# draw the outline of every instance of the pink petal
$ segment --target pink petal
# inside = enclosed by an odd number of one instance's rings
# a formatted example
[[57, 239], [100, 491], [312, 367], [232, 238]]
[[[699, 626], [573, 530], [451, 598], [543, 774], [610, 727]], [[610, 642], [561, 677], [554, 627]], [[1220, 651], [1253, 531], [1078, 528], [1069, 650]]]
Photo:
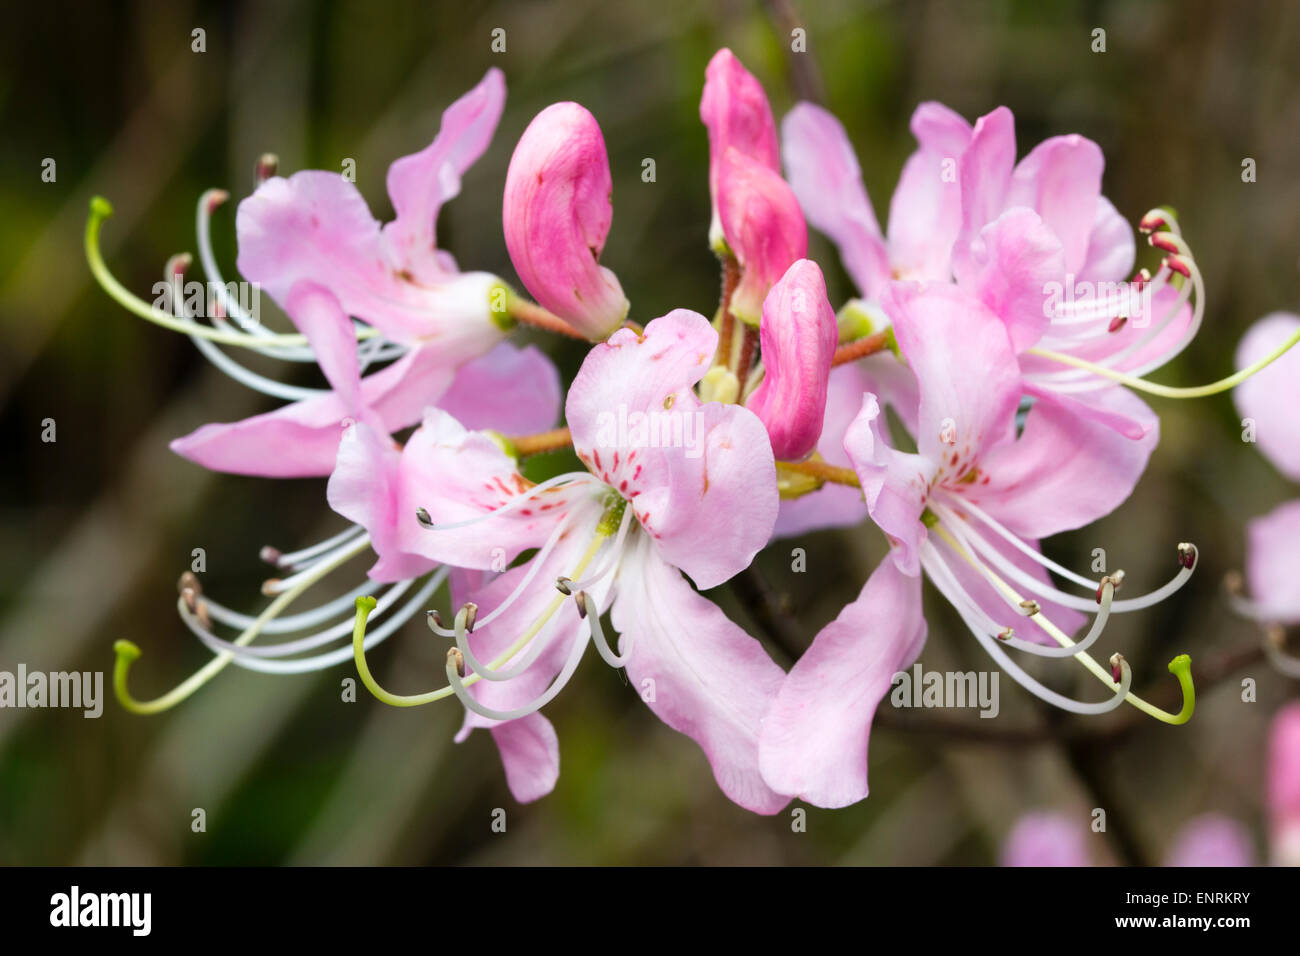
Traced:
[[569, 488], [547, 490], [523, 506], [468, 527], [444, 530], [422, 528], [416, 517], [416, 509], [425, 508], [436, 526], [474, 519], [496, 510], [532, 487], [518, 472], [515, 463], [485, 433], [468, 431], [446, 413], [432, 408], [402, 450], [397, 475], [389, 479], [387, 494], [391, 503], [381, 514], [367, 514], [366, 495], [376, 466], [372, 455], [344, 455], [342, 451], [326, 492], [332, 508], [366, 527], [374, 539], [382, 535], [398, 551], [436, 562], [471, 568], [501, 569], [523, 550], [540, 546], [577, 501], [586, 501], [591, 494]]
[[384, 582], [408, 580], [431, 570], [437, 562], [405, 549], [403, 531], [408, 522], [415, 523], [414, 513], [405, 506], [401, 477], [402, 455], [389, 437], [364, 424], [347, 429], [337, 448], [337, 462], [327, 487], [327, 499], [333, 510], [366, 529], [378, 560], [368, 573], [373, 580]]
[[1206, 814], [1188, 823], [1180, 833], [1164, 865], [1171, 867], [1248, 867], [1254, 865], [1254, 849], [1249, 832], [1240, 822], [1219, 814]]
[[1003, 437], [1019, 403], [1021, 388], [1018, 364], [1002, 322], [981, 303], [952, 286], [938, 284], [893, 283], [885, 296], [884, 307], [893, 320], [896, 339], [920, 386], [918, 452], [931, 460], [953, 468], [952, 457], [966, 463], [979, 459], [982, 451]]
[[[909, 369], [891, 353], [879, 353], [860, 360], [833, 368], [830, 374], [824, 425], [816, 450], [828, 464], [852, 467], [843, 443], [847, 430], [862, 408], [864, 392], [874, 393], [881, 404], [891, 407], [909, 429], [914, 431], [918, 399], [916, 382]], [[774, 537], [783, 538], [826, 528], [858, 525], [867, 517], [866, 508], [860, 489], [828, 482], [820, 489], [797, 498], [782, 500]]]
[[971, 245], [969, 257], [960, 264], [957, 280], [1005, 323], [1014, 348], [1018, 352], [1037, 344], [1049, 322], [1047, 288], [1049, 283], [1063, 281], [1065, 272], [1061, 243], [1038, 215], [1030, 209], [1019, 207], [1008, 210], [983, 228]]
[[760, 345], [765, 377], [745, 404], [766, 426], [775, 457], [782, 460], [801, 460], [813, 451], [822, 432], [829, 377], [838, 339], [837, 318], [828, 300], [823, 275], [815, 263], [805, 259], [794, 263], [765, 299], [760, 327]]
[[1001, 862], [1003, 867], [1086, 867], [1092, 864], [1086, 841], [1089, 834], [1086, 823], [1082, 820], [1056, 813], [1045, 812], [1028, 814], [1020, 819], [1003, 844]]
[[618, 579], [619, 592], [612, 611], [613, 625], [621, 632], [620, 652], [631, 654], [625, 670], [632, 685], [663, 722], [699, 743], [724, 794], [742, 807], [764, 815], [778, 812], [789, 800], [765, 784], [759, 771], [758, 737], [763, 717], [781, 685], [783, 673], [758, 642], [731, 621], [712, 602], [694, 592], [677, 571], [658, 556], [646, 539], [640, 538], [635, 551], [624, 558]]
[[626, 498], [643, 528], [652, 536], [663, 558], [686, 572], [701, 589], [716, 586], [744, 568], [769, 539], [778, 509], [774, 459], [764, 426], [752, 412], [737, 405], [701, 404], [690, 387], [709, 369], [718, 336], [704, 317], [687, 310], [678, 310], [648, 323], [642, 336], [623, 328], [592, 349], [570, 387], [565, 409], [576, 452], [592, 472]]
[[1270, 622], [1285, 624], [1300, 623], [1300, 500], [1290, 500], [1269, 513], [1250, 521], [1247, 526], [1247, 577], [1252, 598]]
[[763, 723], [758, 755], [764, 779], [772, 788], [819, 807], [838, 808], [854, 803], [868, 796], [868, 745], [872, 721], [879, 703], [889, 691], [894, 674], [910, 665], [919, 653], [926, 637], [926, 624], [921, 608], [919, 579], [905, 575], [891, 561], [884, 561], [869, 578], [857, 599], [820, 632], [784, 680]]
[[888, 225], [889, 258], [898, 275], [915, 279], [950, 280], [953, 245], [961, 226], [961, 188], [959, 176], [959, 162], [970, 141], [972, 127], [961, 116], [939, 103], [925, 102], [916, 107], [911, 120], [911, 129], [919, 147], [906, 161], [891, 201]]
[[1065, 270], [1077, 274], [1086, 262], [1093, 228], [1097, 215], [1104, 161], [1102, 151], [1096, 143], [1076, 134], [1048, 138], [1038, 145], [1015, 167], [1007, 198], [1007, 206], [1026, 206], [1036, 211], [1050, 230], [1055, 233], [1063, 248]]
[[959, 175], [962, 210], [960, 231], [953, 249], [954, 267], [960, 268], [969, 253], [969, 245], [985, 225], [995, 219], [1006, 207], [1016, 153], [1014, 121], [1011, 111], [1004, 106], [978, 119], [973, 129], [969, 146], [961, 158]]
[[808, 221], [836, 243], [846, 270], [864, 297], [874, 298], [889, 276], [890, 266], [878, 223], [862, 182], [860, 168], [844, 129], [831, 113], [811, 103], [800, 102], [782, 120], [783, 153], [789, 182]]
[[1129, 439], [1101, 421], [1075, 416], [1069, 408], [1041, 397], [1030, 410], [1021, 436], [987, 451], [979, 466], [988, 483], [979, 478], [968, 487], [967, 497], [1015, 532], [1033, 539], [1084, 526], [1110, 513], [1127, 499], [1142, 474], [1159, 438], [1159, 420], [1143, 401], [1125, 389], [1117, 388], [1096, 392], [1094, 402], [1148, 426], [1144, 438]]
[[1100, 196], [1098, 200], [1084, 264], [1078, 271], [1077, 278], [1089, 281], [1119, 281], [1127, 279], [1133, 272], [1136, 248], [1133, 228], [1106, 197]]
[[[1300, 347], [1292, 349], [1236, 388], [1234, 397], [1241, 417], [1254, 420], [1259, 449], [1285, 476], [1300, 482], [1300, 417], [1296, 411], [1298, 392], [1296, 383], [1300, 378]], [[1236, 352], [1236, 368], [1242, 369], [1262, 359], [1284, 343], [1300, 326], [1300, 316], [1280, 312], [1270, 314], [1257, 321], [1241, 340]]]
[[723, 156], [719, 169], [717, 200], [719, 220], [725, 240], [741, 266], [742, 278], [732, 297], [731, 313], [752, 325], [760, 321], [762, 303], [768, 292], [794, 262], [807, 256], [807, 230], [798, 201], [788, 184], [775, 172], [731, 147]]
[[1300, 865], [1300, 702], [1292, 701], [1281, 708], [1274, 717], [1269, 732], [1266, 803], [1269, 819], [1272, 848], [1275, 861], [1284, 865]]
[[868, 513], [891, 541], [893, 559], [904, 573], [915, 576], [920, 573], [918, 548], [925, 539], [925, 528], [920, 519], [937, 469], [936, 463], [924, 456], [896, 451], [890, 445], [882, 429], [884, 425], [883, 414], [875, 395], [869, 393], [864, 397], [860, 413], [845, 433], [844, 448], [860, 481]]
[[561, 386], [558, 372], [550, 358], [535, 346], [519, 347], [504, 341], [487, 354], [460, 367], [449, 389], [437, 401], [437, 405], [470, 430], [491, 429], [506, 435], [519, 435], [543, 431], [555, 427], [561, 408]]
[[494, 67], [489, 69], [481, 82], [444, 111], [439, 131], [430, 145], [418, 152], [398, 159], [389, 166], [387, 187], [397, 218], [383, 228], [382, 234], [394, 261], [402, 263], [417, 281], [433, 283], [446, 278], [446, 270], [432, 254], [437, 246], [435, 226], [440, 207], [459, 193], [463, 174], [487, 149], [502, 113], [505, 99], [505, 80], [500, 70]]
[[524, 285], [540, 304], [570, 322], [575, 328], [593, 340], [601, 340], [623, 321], [629, 306], [615, 275], [597, 264], [612, 221], [612, 182], [604, 139], [595, 118], [576, 102], [555, 103], [534, 117], [515, 148], [507, 175], [503, 205], [503, 223], [509, 256]]
[[339, 443], [345, 429], [359, 419], [376, 420], [365, 410], [353, 326], [331, 293], [319, 285], [304, 281], [297, 283], [285, 298], [291, 318], [307, 337], [333, 389], [330, 393], [286, 405], [274, 411], [229, 424], [208, 424], [171, 443], [170, 448], [182, 457], [215, 471], [271, 477], [308, 477], [328, 474], [332, 470]]

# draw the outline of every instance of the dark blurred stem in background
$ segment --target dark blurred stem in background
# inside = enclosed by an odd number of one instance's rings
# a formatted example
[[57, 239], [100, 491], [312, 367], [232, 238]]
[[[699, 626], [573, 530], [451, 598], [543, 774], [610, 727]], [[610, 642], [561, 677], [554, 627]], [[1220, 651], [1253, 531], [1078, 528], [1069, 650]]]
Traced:
[[824, 105], [825, 95], [822, 81], [814, 59], [809, 52], [796, 52], [793, 48], [792, 31], [803, 25], [791, 0], [764, 0], [764, 6], [780, 38], [785, 51], [790, 72], [790, 86], [798, 99]]

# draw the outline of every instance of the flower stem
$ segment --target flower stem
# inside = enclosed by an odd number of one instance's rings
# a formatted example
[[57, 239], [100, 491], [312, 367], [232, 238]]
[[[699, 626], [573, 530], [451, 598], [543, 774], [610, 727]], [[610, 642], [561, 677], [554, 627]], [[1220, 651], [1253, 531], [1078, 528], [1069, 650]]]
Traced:
[[519, 458], [540, 453], [552, 451], [572, 446], [572, 438], [570, 429], [565, 426], [556, 429], [539, 433], [507, 438], [515, 453]]
[[888, 330], [867, 336], [838, 347], [835, 351], [832, 366], [842, 365], [881, 351], [888, 347], [890, 334]]
[[781, 469], [811, 476], [828, 482], [856, 487], [860, 487], [860, 482], [855, 472], [850, 468], [834, 466], [821, 461], [810, 460], [801, 462], [778, 462]]
[[513, 293], [507, 298], [507, 312], [510, 317], [523, 324], [549, 332], [583, 340], [586, 338], [561, 318], [543, 307]]

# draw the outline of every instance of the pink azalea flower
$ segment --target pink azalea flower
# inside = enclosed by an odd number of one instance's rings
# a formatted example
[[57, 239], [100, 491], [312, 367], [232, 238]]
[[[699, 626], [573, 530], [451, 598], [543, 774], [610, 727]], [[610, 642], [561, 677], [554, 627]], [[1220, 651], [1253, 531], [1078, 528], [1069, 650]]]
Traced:
[[[868, 392], [843, 441], [847, 456], [859, 478], [869, 514], [893, 544], [891, 555], [870, 577], [856, 601], [820, 633], [789, 674], [764, 725], [759, 754], [764, 776], [773, 788], [821, 806], [842, 806], [867, 796], [867, 741], [874, 712], [896, 673], [914, 661], [924, 641], [925, 626], [920, 609], [920, 574], [922, 570], [958, 611], [979, 642], [1003, 670], [1041, 699], [1077, 713], [1100, 713], [1118, 706], [1128, 695], [1129, 672], [1122, 660], [1112, 660], [1114, 695], [1099, 704], [1083, 704], [1048, 689], [1018, 666], [1002, 648], [1007, 644], [1034, 655], [1063, 658], [1083, 654], [1100, 634], [1111, 612], [1138, 610], [1166, 597], [1190, 576], [1196, 557], [1191, 545], [1180, 546], [1181, 570], [1171, 583], [1151, 594], [1121, 601], [1113, 597], [1123, 572], [1095, 581], [1064, 568], [1040, 554], [1037, 539], [1092, 522], [1127, 499], [1156, 441], [1155, 421], [1144, 441], [1132, 441], [1043, 397], [1032, 405], [1020, 434], [1015, 423], [1022, 388], [1013, 346], [998, 316], [950, 285], [897, 284], [886, 293], [899, 346], [916, 377], [919, 399], [915, 412], [917, 453], [893, 449], [883, 432], [880, 402]], [[1105, 396], [1120, 410], [1135, 415], [1137, 400], [1121, 389]], [[1087, 597], [1066, 593], [1052, 583], [1049, 570], [1088, 590]], [[1091, 629], [1076, 645], [1070, 638], [1090, 609], [1097, 612]], [[1093, 675], [1110, 682], [1107, 672], [1087, 657]]]
[[[311, 170], [268, 179], [240, 205], [237, 220], [240, 271], [283, 306], [311, 343], [307, 356], [319, 362], [331, 387], [327, 390], [286, 387], [251, 374], [204, 342], [205, 354], [247, 383], [292, 402], [274, 411], [236, 423], [207, 425], [171, 444], [175, 452], [213, 470], [279, 477], [325, 475], [331, 471], [340, 436], [349, 421], [367, 420], [384, 431], [396, 431], [418, 421], [426, 405], [454, 397], [489, 372], [486, 365], [460, 372], [463, 367], [493, 350], [503, 339], [509, 323], [493, 309], [492, 295], [503, 288], [499, 279], [486, 272], [459, 273], [451, 256], [437, 248], [434, 230], [438, 209], [460, 191], [460, 177], [487, 148], [503, 109], [505, 90], [501, 72], [492, 68], [478, 86], [446, 109], [438, 136], [423, 151], [395, 160], [388, 172], [388, 191], [397, 216], [381, 228], [353, 183], [335, 173]], [[497, 367], [546, 382], [554, 377], [544, 357], [535, 352], [501, 361], [505, 351], [496, 353]], [[398, 357], [389, 367], [362, 379], [351, 315], [381, 331], [383, 338], [360, 346], [362, 363]], [[526, 405], [494, 421], [493, 426], [514, 431], [532, 431], [538, 419]], [[207, 241], [205, 210], [200, 208], [201, 242], [208, 271], [219, 283]], [[255, 330], [233, 302], [226, 304], [232, 318]], [[314, 303], [310, 316], [302, 313], [303, 301]], [[267, 354], [301, 359], [268, 347]], [[316, 290], [309, 296], [295, 295], [303, 287]]]
[[1170, 867], [1247, 867], [1255, 865], [1255, 856], [1250, 833], [1242, 823], [1225, 815], [1210, 813], [1193, 819], [1182, 828], [1168, 853], [1164, 865]]
[[[330, 486], [331, 505], [368, 528], [381, 559], [372, 575], [404, 574], [418, 560], [499, 571], [524, 550], [539, 549], [529, 561], [500, 574], [470, 595], [453, 628], [434, 627], [458, 641], [447, 666], [450, 688], [468, 709], [465, 729], [489, 727], [498, 743], [513, 793], [523, 801], [550, 791], [559, 772], [555, 730], [537, 710], [557, 694], [576, 668], [590, 637], [607, 663], [625, 667], [634, 687], [660, 719], [700, 743], [725, 794], [748, 809], [771, 814], [788, 801], [763, 783], [757, 765], [759, 723], [783, 676], [759, 644], [681, 578], [684, 571], [700, 589], [717, 586], [742, 569], [768, 540], [777, 510], [774, 460], [761, 421], [742, 406], [700, 402], [692, 388], [708, 369], [718, 337], [703, 316], [681, 309], [648, 323], [642, 336], [623, 328], [592, 350], [572, 384], [565, 408], [576, 452], [589, 469], [535, 485], [520, 476], [514, 459], [487, 435], [466, 430], [443, 411], [432, 410], [400, 455], [360, 424], [355, 441], [344, 442]], [[606, 639], [600, 618], [607, 609], [621, 635], [617, 653]]]
[[1300, 866], [1300, 702], [1292, 702], [1281, 709], [1273, 720], [1269, 737], [1267, 790], [1267, 806], [1272, 860], [1277, 865]]
[[[1028, 813], [1019, 820], [1003, 843], [1001, 865], [1008, 867], [1088, 867], [1095, 864], [1087, 843], [1089, 831], [1083, 817], [1073, 817], [1057, 812]], [[1226, 816], [1211, 813], [1193, 819], [1182, 828], [1168, 854], [1164, 865], [1170, 867], [1248, 867], [1254, 865], [1254, 853], [1249, 832], [1240, 822]]]
[[[1284, 627], [1300, 623], [1300, 499], [1288, 501], [1247, 523], [1246, 596], [1235, 593], [1238, 579], [1233, 579], [1233, 604], [1239, 612], [1259, 622], [1265, 629], [1265, 649], [1276, 668], [1291, 676], [1300, 676], [1300, 660], [1286, 653]], [[1296, 378], [1300, 371], [1300, 356], [1292, 349], [1239, 385], [1235, 391], [1235, 402], [1242, 417], [1243, 435], [1255, 441], [1264, 454], [1286, 477], [1300, 482], [1300, 430], [1295, 417]], [[1300, 329], [1300, 317], [1286, 313], [1273, 313], [1257, 321], [1239, 343], [1236, 356], [1237, 369], [1245, 369], [1278, 350]]]
[[578, 103], [566, 102], [552, 105], [534, 117], [517, 145], [508, 170], [503, 203], [504, 234], [511, 259], [526, 288], [546, 307], [588, 337], [599, 342], [622, 323], [630, 306], [614, 273], [598, 264], [612, 220], [612, 180], [603, 135], [594, 117]]
[[[828, 111], [801, 102], [781, 124], [789, 179], [808, 219], [837, 243], [846, 267], [865, 299], [879, 301], [893, 278], [954, 282], [1004, 320], [1020, 359], [1027, 394], [1060, 394], [1077, 411], [1141, 440], [1142, 421], [1118, 413], [1098, 397], [1113, 386], [1093, 366], [1133, 376], [1143, 375], [1174, 358], [1198, 331], [1202, 313], [1201, 275], [1170, 214], [1153, 211], [1141, 221], [1154, 246], [1168, 253], [1156, 277], [1141, 274], [1128, 284], [1135, 252], [1132, 230], [1100, 191], [1103, 159], [1097, 144], [1077, 135], [1048, 138], [1017, 163], [1012, 113], [1001, 107], [971, 125], [938, 103], [921, 103], [911, 121], [918, 148], [906, 163], [891, 202], [887, 237], [881, 232], [863, 185], [859, 168], [844, 130]], [[1192, 292], [1197, 292], [1195, 311], [1187, 305]], [[1069, 368], [1059, 356], [1084, 365]]]
[[1087, 843], [1089, 830], [1082, 818], [1075, 819], [1061, 813], [1040, 812], [1027, 814], [1019, 820], [1005, 840], [1002, 848], [1001, 865], [1005, 867], [1084, 867], [1092, 865]]

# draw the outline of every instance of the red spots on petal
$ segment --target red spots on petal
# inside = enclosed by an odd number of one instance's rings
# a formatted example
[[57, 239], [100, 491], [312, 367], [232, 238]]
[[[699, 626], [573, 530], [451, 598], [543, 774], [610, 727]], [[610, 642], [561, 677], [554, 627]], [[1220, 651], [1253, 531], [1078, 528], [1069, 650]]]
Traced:
[[598, 451], [593, 450], [593, 458], [596, 469], [603, 471], [603, 466]]

